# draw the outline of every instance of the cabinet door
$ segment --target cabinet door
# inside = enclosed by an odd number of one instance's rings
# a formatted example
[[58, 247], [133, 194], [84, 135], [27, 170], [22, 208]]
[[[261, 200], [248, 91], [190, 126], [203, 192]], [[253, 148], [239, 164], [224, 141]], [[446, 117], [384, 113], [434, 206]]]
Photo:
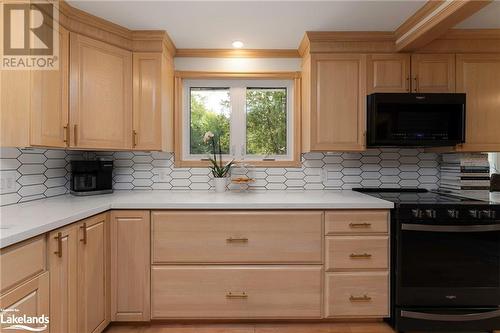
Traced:
[[368, 94], [379, 92], [410, 92], [410, 56], [406, 54], [375, 54], [373, 55], [368, 55], [367, 70], [367, 86]]
[[150, 212], [137, 210], [120, 210], [111, 212], [111, 315], [113, 321], [149, 321], [150, 317]]
[[447, 93], [451, 93], [455, 92], [455, 54], [415, 54], [411, 56], [412, 72], [412, 92]]
[[31, 71], [11, 70], [0, 70], [0, 146], [5, 147], [28, 147], [30, 144], [29, 136], [30, 114], [30, 79]]
[[161, 100], [161, 69], [162, 53], [134, 53], [133, 58], [133, 92], [134, 96], [133, 107], [133, 148], [140, 150], [161, 150], [162, 109]]
[[77, 255], [78, 239], [77, 226], [73, 225], [69, 227], [54, 231], [49, 234], [49, 251], [48, 256], [49, 260], [50, 282], [50, 291], [51, 331], [55, 333], [64, 332], [77, 332], [77, 317], [78, 313], [77, 308], [77, 281]]
[[500, 151], [500, 133], [499, 129], [500, 119], [500, 54], [461, 54], [457, 56], [457, 92], [467, 94], [466, 105], [466, 110], [467, 114], [466, 121], [466, 143], [460, 149], [466, 151]]
[[108, 240], [109, 234], [108, 213], [103, 213], [87, 219], [80, 223], [78, 232], [79, 236], [78, 259], [78, 303], [80, 307], [78, 311], [79, 315], [79, 333], [89, 333], [100, 332], [108, 325], [110, 318], [109, 303], [110, 299], [109, 244]]
[[54, 147], [66, 147], [68, 144], [68, 120], [69, 116], [68, 105], [69, 55], [69, 32], [60, 25], [59, 36], [59, 70], [55, 70], [33, 71], [31, 75], [31, 145], [35, 146]]
[[[2, 323], [0, 327], [0, 331], [5, 332], [10, 331], [5, 329], [13, 324], [6, 323], [8, 317], [14, 316], [18, 318], [24, 315], [28, 317], [41, 317], [42, 315], [51, 319], [49, 312], [49, 273], [45, 272], [37, 277], [21, 285], [0, 297], [0, 307], [2, 310]], [[49, 325], [48, 321], [46, 325], [43, 323], [33, 324], [26, 325], [33, 328], [42, 328]], [[5, 309], [13, 310], [15, 311], [4, 312]], [[43, 331], [49, 332], [46, 327]]]
[[123, 149], [132, 148], [132, 57], [131, 52], [70, 32], [70, 118], [72, 138], [70, 143], [71, 147], [105, 149]]
[[365, 139], [366, 85], [366, 56], [359, 54], [312, 54], [311, 59], [311, 113], [310, 118], [311, 134], [311, 150], [322, 151], [359, 151], [365, 149]]

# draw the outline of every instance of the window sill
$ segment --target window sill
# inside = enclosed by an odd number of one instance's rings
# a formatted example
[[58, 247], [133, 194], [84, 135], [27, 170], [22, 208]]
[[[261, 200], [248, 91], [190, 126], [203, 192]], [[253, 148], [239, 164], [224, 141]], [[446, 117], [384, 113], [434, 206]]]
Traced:
[[[235, 163], [243, 163], [248, 164], [254, 167], [269, 168], [288, 167], [293, 168], [301, 166], [300, 156], [299, 158], [292, 160], [279, 160], [271, 161], [253, 160], [235, 161]], [[174, 167], [179, 168], [193, 168], [208, 167], [211, 165], [209, 161], [193, 160], [184, 160], [174, 159]], [[229, 161], [224, 161], [225, 164]]]

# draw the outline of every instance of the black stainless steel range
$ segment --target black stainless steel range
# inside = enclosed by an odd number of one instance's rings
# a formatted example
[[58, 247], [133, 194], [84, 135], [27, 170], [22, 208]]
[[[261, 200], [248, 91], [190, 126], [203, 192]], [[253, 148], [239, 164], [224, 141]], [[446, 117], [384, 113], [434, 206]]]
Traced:
[[392, 315], [391, 322], [397, 331], [429, 330], [434, 331], [474, 331], [485, 332], [500, 328], [500, 205], [486, 202], [418, 189], [354, 189], [395, 203], [395, 207], [391, 213], [391, 301]]

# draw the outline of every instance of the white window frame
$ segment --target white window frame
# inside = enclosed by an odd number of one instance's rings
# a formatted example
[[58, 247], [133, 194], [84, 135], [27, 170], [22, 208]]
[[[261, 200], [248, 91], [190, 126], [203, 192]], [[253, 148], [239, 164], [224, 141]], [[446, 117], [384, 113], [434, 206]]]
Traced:
[[[206, 160], [208, 156], [201, 154], [190, 154], [190, 118], [191, 114], [190, 105], [190, 96], [191, 88], [229, 88], [231, 105], [230, 116], [230, 153], [223, 155], [223, 160], [250, 161], [293, 161], [295, 156], [294, 133], [294, 90], [294, 80], [270, 79], [185, 79], [183, 83], [182, 109], [184, 122], [183, 121], [182, 154], [183, 161], [195, 161]], [[254, 155], [246, 154], [246, 92], [247, 88], [286, 88], [287, 92], [286, 108], [287, 116], [287, 155]]]

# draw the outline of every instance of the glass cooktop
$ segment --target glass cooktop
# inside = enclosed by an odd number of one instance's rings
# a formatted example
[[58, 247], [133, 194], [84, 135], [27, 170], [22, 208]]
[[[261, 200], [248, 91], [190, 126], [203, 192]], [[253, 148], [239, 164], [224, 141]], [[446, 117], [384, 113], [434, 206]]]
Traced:
[[488, 202], [474, 199], [461, 197], [443, 193], [435, 192], [417, 188], [391, 188], [387, 189], [381, 188], [352, 188], [353, 191], [359, 192], [385, 200], [400, 204], [451, 204], [455, 203], [464, 204], [476, 204], [481, 203], [488, 204]]

